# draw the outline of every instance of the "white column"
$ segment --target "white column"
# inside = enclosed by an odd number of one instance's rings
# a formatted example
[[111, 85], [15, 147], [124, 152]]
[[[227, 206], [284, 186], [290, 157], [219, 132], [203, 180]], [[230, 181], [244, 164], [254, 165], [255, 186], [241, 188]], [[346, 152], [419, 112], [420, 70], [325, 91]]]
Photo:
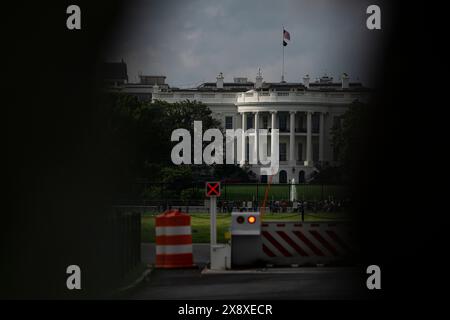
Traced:
[[254, 149], [254, 153], [256, 161], [258, 161], [258, 136], [257, 132], [258, 130], [258, 126], [259, 116], [258, 118], [259, 113], [257, 112], [255, 112], [254, 117], [254, 124], [255, 136], [254, 143], [255, 141]]
[[307, 114], [307, 136], [306, 155], [306, 159], [304, 163], [305, 166], [312, 166], [312, 112], [308, 111]]
[[274, 129], [276, 128], [276, 113], [278, 112], [274, 111], [271, 111], [271, 128]]
[[246, 113], [244, 112], [242, 112], [242, 128], [243, 132], [242, 137], [242, 146], [241, 165], [243, 165], [245, 164], [246, 156], [246, 137], [245, 133], [246, 129]]
[[319, 160], [321, 164], [324, 160], [324, 114], [322, 111], [320, 114], [319, 140]]
[[[277, 112], [275, 111], [271, 111], [271, 130], [274, 129], [276, 129], [276, 118]], [[270, 155], [272, 155], [275, 147], [274, 146], [274, 140], [271, 135], [271, 149]]]
[[295, 165], [295, 112], [291, 111], [290, 114], [290, 130], [289, 155], [289, 159], [290, 165]]

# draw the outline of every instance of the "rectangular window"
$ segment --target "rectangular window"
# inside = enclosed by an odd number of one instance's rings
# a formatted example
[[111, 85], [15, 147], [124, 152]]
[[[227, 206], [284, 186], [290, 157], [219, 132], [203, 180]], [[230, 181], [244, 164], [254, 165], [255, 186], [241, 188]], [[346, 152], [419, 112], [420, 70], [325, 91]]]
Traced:
[[233, 129], [233, 117], [231, 116], [226, 116], [225, 119], [225, 129]]
[[303, 145], [304, 144], [300, 143], [298, 145], [298, 158], [297, 160], [301, 161], [305, 160], [303, 158]]
[[269, 128], [268, 127], [268, 116], [264, 115], [266, 116], [263, 116], [263, 124], [262, 128], [265, 129]]
[[245, 158], [246, 156], [245, 160], [248, 161], [249, 161], [250, 155], [249, 143], [247, 141], [246, 143], [246, 153]]
[[254, 125], [254, 120], [253, 116], [247, 116], [247, 125], [246, 129], [250, 129], [254, 128], [253, 123]]
[[286, 114], [280, 114], [279, 119], [279, 128], [280, 132], [286, 132], [287, 130], [287, 118]]
[[315, 162], [319, 161], [319, 144], [317, 143], [313, 143], [312, 147], [313, 155], [312, 153], [313, 158], [313, 162]]
[[287, 144], [285, 143], [280, 143], [280, 151], [279, 149], [280, 155], [280, 161], [287, 161]]
[[306, 132], [306, 129], [304, 125], [304, 117], [303, 115], [299, 115], [298, 120], [298, 132]]
[[319, 132], [320, 122], [320, 115], [316, 113], [312, 115], [312, 132], [317, 133]]

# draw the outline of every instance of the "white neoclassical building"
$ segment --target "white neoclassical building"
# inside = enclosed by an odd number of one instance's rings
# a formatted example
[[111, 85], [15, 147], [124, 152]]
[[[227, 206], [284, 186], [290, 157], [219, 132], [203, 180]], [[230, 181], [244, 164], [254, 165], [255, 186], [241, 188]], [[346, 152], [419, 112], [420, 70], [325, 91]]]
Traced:
[[[285, 183], [294, 178], [296, 182], [302, 182], [309, 179], [313, 171], [317, 171], [325, 164], [336, 164], [336, 159], [331, 142], [330, 132], [332, 127], [340, 124], [341, 117], [351, 103], [357, 100], [364, 102], [368, 97], [370, 91], [359, 83], [350, 82], [347, 74], [343, 74], [339, 82], [334, 82], [332, 77], [324, 76], [312, 82], [307, 74], [301, 83], [275, 82], [263, 82], [262, 74], [258, 72], [255, 82], [251, 82], [244, 78], [234, 78], [234, 82], [224, 82], [224, 77], [221, 72], [217, 77], [216, 82], [204, 83], [195, 88], [187, 89], [171, 88], [167, 86], [162, 88], [156, 84], [152, 88], [152, 100], [162, 100], [173, 103], [185, 100], [195, 100], [206, 104], [211, 110], [215, 118], [221, 121], [225, 129], [266, 129], [279, 128], [279, 138], [280, 169], [277, 175], [273, 177], [273, 182]], [[250, 169], [264, 182], [268, 177], [260, 174], [260, 165], [251, 165]], [[246, 159], [249, 159], [248, 140], [244, 146]], [[244, 164], [243, 158], [239, 164]]]

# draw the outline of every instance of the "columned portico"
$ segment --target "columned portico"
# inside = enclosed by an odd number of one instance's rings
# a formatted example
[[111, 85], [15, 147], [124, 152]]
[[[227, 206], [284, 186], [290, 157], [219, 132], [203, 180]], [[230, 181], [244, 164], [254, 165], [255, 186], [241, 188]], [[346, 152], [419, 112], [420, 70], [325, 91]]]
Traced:
[[[356, 99], [365, 103], [370, 93], [359, 83], [353, 83], [349, 86], [348, 76], [342, 77], [342, 83], [336, 83], [332, 81], [332, 77], [325, 76], [310, 84], [310, 76], [304, 76], [304, 83], [264, 82], [259, 72], [255, 84], [245, 78], [235, 78], [235, 83], [224, 83], [223, 73], [218, 76], [216, 83], [204, 83], [196, 88], [185, 89], [171, 88], [164, 84], [159, 84], [152, 89], [152, 101], [162, 100], [171, 103], [183, 101], [187, 99], [199, 101], [207, 105], [211, 110], [215, 118], [225, 124], [226, 129], [242, 129], [244, 133], [251, 127], [257, 131], [261, 128], [282, 129], [275, 141], [270, 133], [267, 138], [270, 139], [270, 146], [265, 146], [268, 156], [273, 154], [275, 149], [279, 150], [279, 171], [273, 178], [275, 183], [282, 181], [287, 182], [294, 178], [298, 181], [308, 181], [312, 173], [321, 169], [325, 163], [334, 162], [331, 158], [332, 154], [331, 150], [329, 125], [348, 110], [348, 106]], [[247, 138], [248, 134], [242, 136], [235, 147], [236, 155], [241, 154], [236, 160], [240, 165], [249, 164], [249, 168], [257, 175], [262, 173], [261, 168], [266, 166], [259, 163], [259, 147], [260, 137], [251, 132], [251, 139]], [[254, 118], [253, 122], [247, 121], [249, 116]], [[249, 160], [257, 160], [257, 163], [248, 163]], [[323, 165], [314, 168], [316, 162]], [[247, 158], [251, 153], [252, 159]]]

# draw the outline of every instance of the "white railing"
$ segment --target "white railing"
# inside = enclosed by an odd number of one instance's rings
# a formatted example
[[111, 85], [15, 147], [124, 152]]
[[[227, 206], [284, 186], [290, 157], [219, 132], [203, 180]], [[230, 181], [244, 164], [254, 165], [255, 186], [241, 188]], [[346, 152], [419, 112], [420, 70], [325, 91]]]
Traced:
[[169, 102], [173, 102], [180, 101], [188, 99], [190, 100], [194, 100], [206, 102], [213, 102], [218, 103], [222, 102], [229, 103], [235, 103], [237, 94], [235, 93], [216, 93], [194, 92], [190, 93], [184, 92], [159, 92], [157, 93], [153, 93], [153, 100], [165, 100]]
[[241, 93], [207, 92], [159, 92], [153, 94], [153, 99], [156, 100], [160, 99], [170, 102], [175, 102], [189, 99], [190, 100], [194, 100], [201, 101], [205, 103], [257, 103], [289, 102], [324, 103], [350, 103], [356, 99], [364, 100], [369, 94], [361, 92], [356, 93], [344, 92], [325, 92], [299, 91], [281, 92], [273, 91], [269, 92], [245, 92]]
[[302, 91], [280, 92], [273, 91], [271, 92], [264, 92], [242, 93], [237, 94], [237, 103], [261, 103], [268, 102], [266, 103], [281, 102], [315, 102], [319, 103], [321, 102], [328, 103], [326, 102], [349, 103], [356, 99], [363, 99], [367, 97], [366, 93], [333, 92], [318, 92]]

